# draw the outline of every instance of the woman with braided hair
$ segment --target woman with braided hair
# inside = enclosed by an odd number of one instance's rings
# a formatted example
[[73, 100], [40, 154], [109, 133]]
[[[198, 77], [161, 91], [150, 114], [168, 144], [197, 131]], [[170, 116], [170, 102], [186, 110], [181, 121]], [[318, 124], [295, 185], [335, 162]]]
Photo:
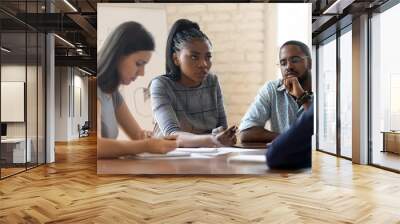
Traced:
[[153, 114], [155, 119], [155, 127], [154, 134], [160, 136], [178, 135], [178, 147], [211, 147], [230, 146], [236, 144], [236, 138], [235, 133], [237, 128], [233, 126], [227, 129], [227, 123], [220, 86], [216, 75], [210, 74], [212, 51], [212, 45], [210, 40], [200, 29], [198, 24], [185, 19], [180, 19], [174, 23], [171, 29], [167, 40], [166, 55], [166, 74], [159, 76], [152, 80], [150, 88]]

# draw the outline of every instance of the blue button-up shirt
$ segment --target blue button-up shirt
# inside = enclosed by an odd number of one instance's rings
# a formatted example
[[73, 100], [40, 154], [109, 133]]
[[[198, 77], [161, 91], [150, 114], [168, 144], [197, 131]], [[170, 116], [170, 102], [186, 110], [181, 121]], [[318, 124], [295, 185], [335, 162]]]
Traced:
[[270, 121], [271, 126], [270, 131], [280, 133], [285, 132], [297, 119], [304, 111], [303, 107], [299, 107], [295, 100], [286, 90], [282, 82], [282, 78], [277, 80], [274, 80], [267, 83], [260, 89], [257, 96], [242, 120], [239, 128], [241, 131], [253, 127], [265, 127], [267, 121]]

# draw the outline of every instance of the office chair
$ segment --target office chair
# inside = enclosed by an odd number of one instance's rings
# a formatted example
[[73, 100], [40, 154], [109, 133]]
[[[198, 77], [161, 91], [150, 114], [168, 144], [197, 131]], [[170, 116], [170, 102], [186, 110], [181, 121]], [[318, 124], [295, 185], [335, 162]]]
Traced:
[[90, 126], [89, 121], [85, 121], [85, 122], [82, 126], [81, 128], [79, 124], [78, 127], [79, 135], [79, 139], [81, 137], [87, 137], [89, 135], [88, 131], [89, 133]]

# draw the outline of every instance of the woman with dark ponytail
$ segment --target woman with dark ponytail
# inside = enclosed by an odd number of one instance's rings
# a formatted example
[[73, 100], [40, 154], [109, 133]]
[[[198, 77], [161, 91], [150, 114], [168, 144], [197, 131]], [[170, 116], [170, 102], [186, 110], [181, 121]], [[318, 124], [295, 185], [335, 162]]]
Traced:
[[[125, 22], [117, 27], [105, 41], [102, 48], [98, 54], [97, 62], [98, 66], [97, 88], [98, 128], [97, 151], [98, 157], [114, 157], [144, 152], [161, 153], [165, 153], [176, 148], [177, 144], [174, 135], [166, 139], [157, 139], [149, 138], [148, 132], [142, 130], [130, 112], [123, 98], [118, 89], [120, 85], [128, 85], [138, 77], [144, 75], [144, 68], [150, 58], [155, 47], [153, 38], [149, 32], [141, 25], [135, 22]], [[118, 132], [120, 126], [130, 138], [128, 141], [116, 140]]]
[[178, 147], [209, 147], [230, 146], [236, 144], [236, 138], [235, 133], [237, 128], [234, 126], [227, 129], [227, 123], [220, 86], [216, 75], [210, 74], [212, 51], [212, 45], [209, 39], [200, 29], [198, 24], [185, 19], [180, 19], [174, 23], [171, 29], [167, 40], [166, 55], [166, 74], [158, 77], [152, 80], [150, 89], [153, 114], [156, 122], [154, 133], [159, 136], [178, 135]]

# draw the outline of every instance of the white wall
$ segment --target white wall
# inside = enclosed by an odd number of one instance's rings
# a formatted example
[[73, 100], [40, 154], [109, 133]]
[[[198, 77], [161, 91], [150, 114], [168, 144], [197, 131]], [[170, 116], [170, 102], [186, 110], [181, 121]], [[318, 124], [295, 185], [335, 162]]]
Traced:
[[55, 70], [55, 141], [67, 141], [68, 139], [67, 121], [68, 111], [68, 85], [69, 83], [67, 75], [68, 71], [67, 67], [56, 67]]
[[311, 44], [312, 40], [311, 38], [312, 34], [311, 29], [312, 29], [311, 22], [311, 3], [300, 4], [296, 3], [290, 4], [284, 3], [282, 4], [277, 4], [277, 11], [278, 9], [277, 18], [278, 36], [277, 47], [279, 47], [285, 42], [291, 40], [295, 40], [300, 41], [306, 44], [311, 49]]
[[1, 111], [1, 122], [24, 122], [25, 118], [24, 118], [25, 86], [25, 82], [9, 82], [1, 81], [1, 108], [3, 108]]
[[[277, 4], [277, 21], [276, 19], [278, 29], [277, 30], [277, 43], [276, 47], [279, 49], [281, 45], [290, 40], [295, 40], [300, 41], [304, 43], [308, 46], [311, 52], [312, 46], [312, 20], [311, 16], [312, 16], [311, 10], [312, 4], [310, 3], [301, 4], [295, 3], [292, 4], [285, 3], [281, 4]], [[277, 71], [277, 77], [281, 77], [280, 71]], [[278, 54], [276, 57], [276, 62], [278, 62]]]
[[[20, 81], [25, 82], [25, 78], [26, 70], [25, 72], [26, 67], [21, 65], [2, 65], [1, 68], [1, 80], [4, 81]], [[28, 71], [33, 69], [33, 67], [29, 66], [27, 67]]]
[[[69, 141], [78, 138], [78, 124], [83, 125], [88, 119], [88, 78], [81, 76], [84, 74], [75, 68], [67, 67], [56, 67], [55, 84], [55, 126], [55, 141]], [[80, 114], [78, 105], [82, 105], [82, 114]], [[79, 98], [79, 94], [78, 90], [80, 90], [81, 97]], [[78, 103], [80, 99], [82, 103]]]
[[[33, 70], [33, 66], [28, 66], [27, 69], [25, 66], [19, 65], [15, 64], [17, 65], [2, 65], [1, 68], [1, 80], [4, 81], [12, 81], [25, 82], [26, 69], [28, 70], [28, 73]], [[10, 137], [25, 137], [25, 122], [9, 122], [11, 123], [7, 123], [7, 136]], [[9, 108], [1, 108], [1, 110], [6, 110]]]
[[84, 73], [79, 73], [77, 74], [75, 73], [80, 71], [76, 70], [75, 69], [74, 80], [74, 93], [73, 91], [74, 96], [71, 96], [74, 100], [73, 104], [74, 106], [73, 110], [76, 112], [72, 113], [71, 126], [72, 127], [70, 135], [72, 135], [72, 138], [77, 138], [79, 133], [77, 128], [78, 124], [81, 126], [83, 125], [85, 121], [88, 121], [88, 77], [86, 76], [84, 77], [80, 75]]

